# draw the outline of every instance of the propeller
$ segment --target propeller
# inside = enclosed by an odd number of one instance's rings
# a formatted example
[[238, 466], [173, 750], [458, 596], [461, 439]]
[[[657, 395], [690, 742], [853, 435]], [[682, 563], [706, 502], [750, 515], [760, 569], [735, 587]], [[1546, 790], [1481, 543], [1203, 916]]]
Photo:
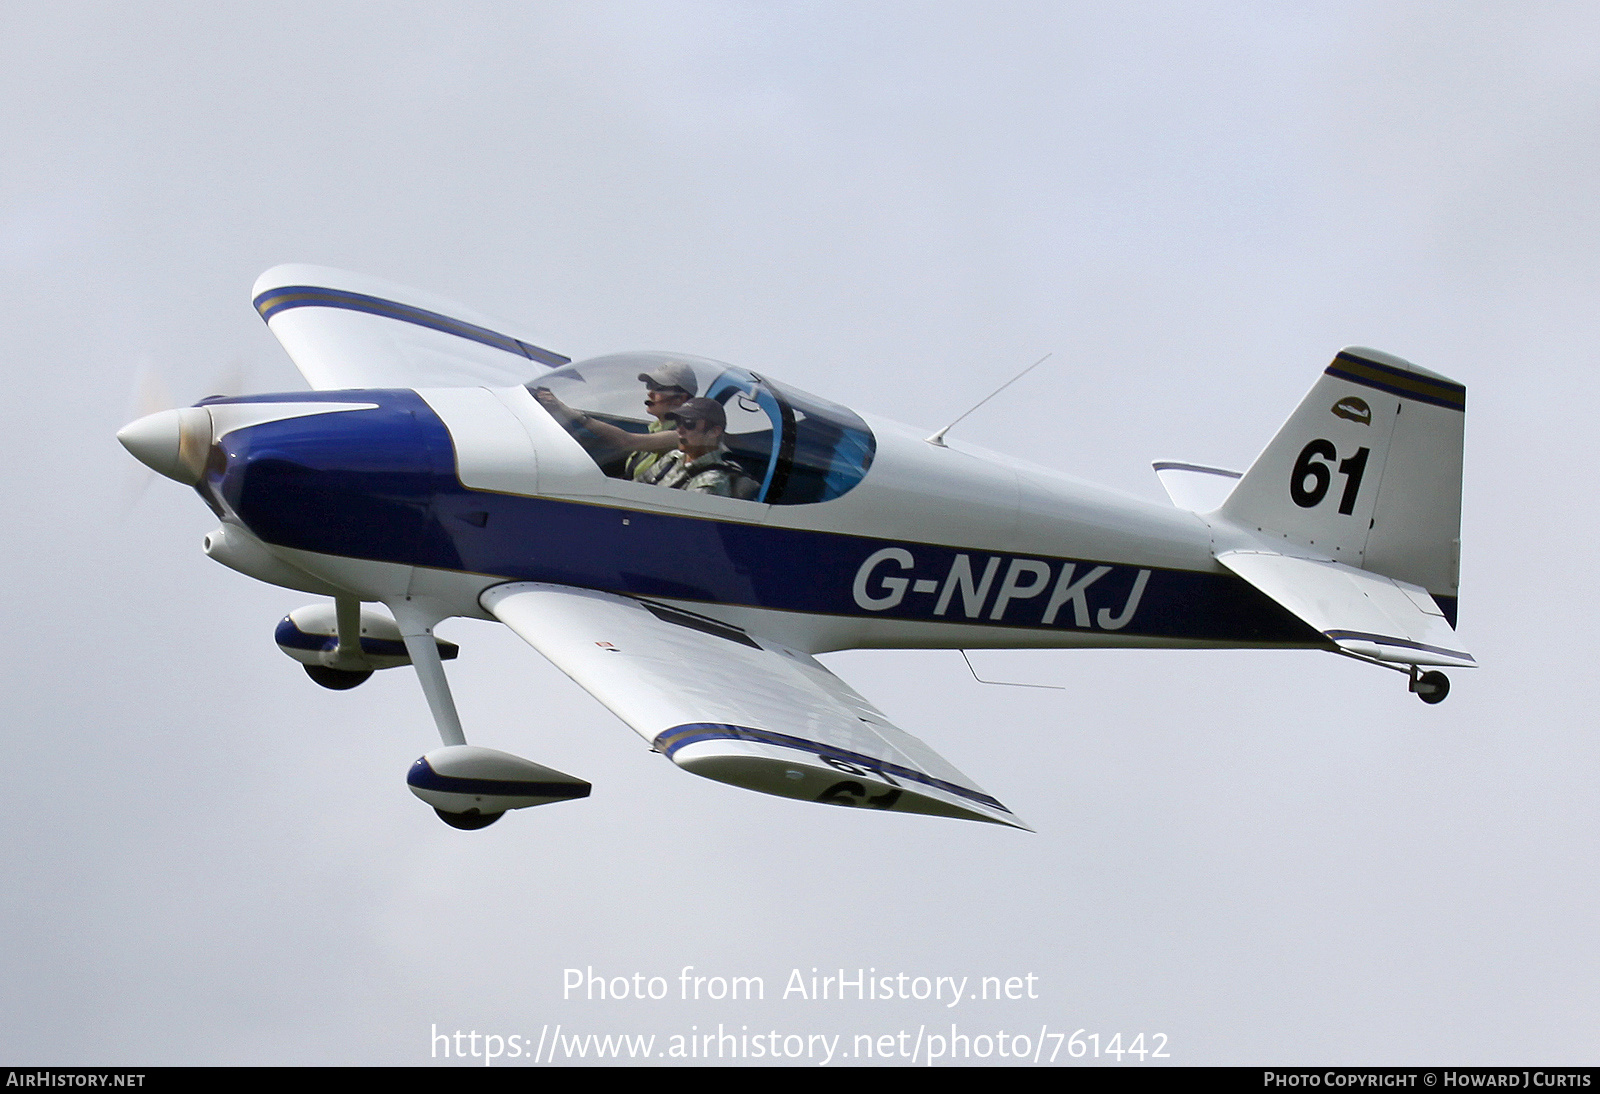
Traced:
[[[124, 447], [150, 470], [133, 473], [124, 489], [128, 499], [123, 512], [124, 519], [132, 512], [148, 488], [153, 471], [190, 486], [199, 481], [212, 437], [210, 416], [202, 407], [177, 406], [165, 377], [150, 357], [141, 357], [129, 402], [132, 418], [116, 435]], [[241, 394], [245, 384], [246, 364], [237, 357], [210, 379], [208, 396]]]

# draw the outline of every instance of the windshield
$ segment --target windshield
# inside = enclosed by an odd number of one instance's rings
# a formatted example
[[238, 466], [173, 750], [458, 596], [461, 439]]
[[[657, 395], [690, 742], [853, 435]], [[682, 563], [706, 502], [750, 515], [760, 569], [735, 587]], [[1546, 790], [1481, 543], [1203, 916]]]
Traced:
[[661, 486], [779, 505], [816, 503], [838, 497], [857, 485], [870, 466], [876, 444], [869, 428], [852, 411], [745, 370], [703, 358], [668, 353], [625, 353], [580, 361], [547, 373], [526, 385], [539, 403], [573, 435], [608, 476]]

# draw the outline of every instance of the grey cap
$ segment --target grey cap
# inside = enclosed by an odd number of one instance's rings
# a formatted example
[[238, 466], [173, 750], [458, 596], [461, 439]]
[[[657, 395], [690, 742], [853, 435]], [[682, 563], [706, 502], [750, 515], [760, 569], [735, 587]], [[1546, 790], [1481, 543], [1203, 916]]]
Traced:
[[725, 430], [727, 421], [724, 406], [715, 400], [707, 398], [694, 398], [687, 401], [665, 416], [665, 420], [675, 424], [681, 418], [703, 421], [719, 429]]
[[698, 382], [694, 372], [688, 365], [682, 362], [669, 360], [646, 372], [641, 372], [637, 378], [642, 382], [648, 382], [660, 388], [679, 388], [691, 397], [698, 393]]

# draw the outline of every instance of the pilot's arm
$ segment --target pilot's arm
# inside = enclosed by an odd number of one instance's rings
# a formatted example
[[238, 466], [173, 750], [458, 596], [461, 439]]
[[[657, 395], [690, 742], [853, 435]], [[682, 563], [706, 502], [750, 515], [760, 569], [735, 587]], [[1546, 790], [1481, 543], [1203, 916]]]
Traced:
[[569, 407], [547, 388], [538, 388], [535, 393], [536, 398], [556, 419], [569, 429], [580, 427], [585, 429], [606, 446], [620, 452], [644, 451], [649, 452], [665, 452], [675, 449], [678, 443], [676, 433], [670, 430], [648, 433], [634, 433]]

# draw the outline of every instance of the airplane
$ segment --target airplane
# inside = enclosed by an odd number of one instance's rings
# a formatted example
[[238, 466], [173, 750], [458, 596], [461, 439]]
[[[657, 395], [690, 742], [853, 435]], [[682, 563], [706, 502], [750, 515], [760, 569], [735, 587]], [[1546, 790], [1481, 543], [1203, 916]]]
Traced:
[[1477, 667], [1456, 636], [1465, 386], [1386, 353], [1343, 348], [1246, 472], [1173, 461], [1153, 464], [1173, 504], [1163, 506], [839, 405], [745, 368], [677, 353], [631, 351], [574, 362], [518, 328], [408, 287], [322, 267], [289, 264], [267, 271], [254, 285], [253, 304], [313, 390], [208, 399], [138, 418], [117, 436], [149, 468], [193, 488], [221, 522], [203, 541], [206, 555], [255, 579], [324, 598], [279, 622], [276, 641], [321, 686], [346, 690], [384, 669], [412, 665], [443, 743], [412, 764], [407, 786], [453, 828], [481, 829], [511, 810], [589, 796], [590, 783], [501, 750], [468, 744], [442, 667], [459, 649], [433, 634], [439, 622], [459, 616], [503, 622], [683, 770], [783, 798], [1028, 827], [1013, 811], [820, 664], [816, 654], [862, 648], [1290, 648], [1328, 651], [1401, 672], [1424, 703], [1443, 701], [1450, 687], [1442, 667]]

